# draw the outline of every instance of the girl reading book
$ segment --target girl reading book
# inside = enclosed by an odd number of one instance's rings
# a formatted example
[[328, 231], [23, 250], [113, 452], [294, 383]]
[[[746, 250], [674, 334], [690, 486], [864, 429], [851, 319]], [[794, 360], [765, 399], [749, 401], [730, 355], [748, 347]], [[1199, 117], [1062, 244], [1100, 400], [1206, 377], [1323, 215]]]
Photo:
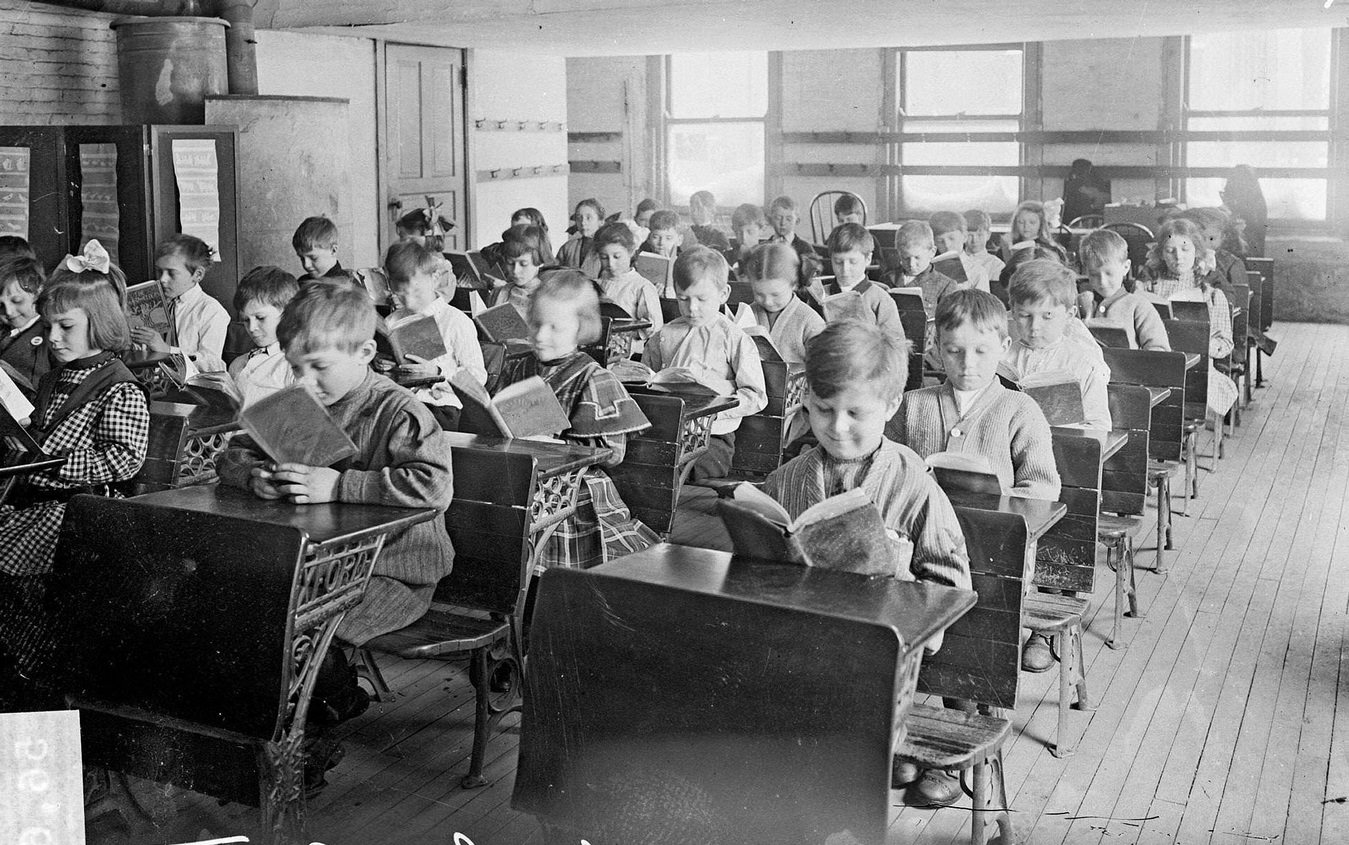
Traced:
[[610, 449], [610, 456], [586, 474], [579, 496], [577, 514], [565, 521], [551, 537], [540, 560], [539, 569], [557, 566], [588, 568], [615, 557], [644, 549], [659, 540], [653, 531], [631, 516], [608, 475], [601, 469], [618, 465], [624, 459], [627, 437], [648, 428], [650, 424], [617, 377], [579, 350], [580, 343], [597, 340], [600, 326], [599, 303], [593, 284], [579, 271], [558, 270], [549, 273], [532, 297], [529, 320], [538, 375], [552, 388], [572, 426], [559, 434], [562, 439], [587, 446]]
[[66, 502], [77, 493], [119, 495], [116, 485], [132, 478], [144, 462], [149, 434], [149, 412], [144, 394], [130, 372], [116, 356], [130, 345], [130, 333], [105, 256], [92, 263], [80, 256], [66, 257], [67, 275], [43, 287], [37, 309], [51, 327], [49, 337], [52, 354], [59, 366], [40, 378], [29, 434], [44, 454], [65, 459], [61, 465], [22, 476], [0, 510], [0, 666], [8, 661], [22, 673], [30, 669], [46, 650], [50, 639], [40, 604], [46, 576], [50, 573]]

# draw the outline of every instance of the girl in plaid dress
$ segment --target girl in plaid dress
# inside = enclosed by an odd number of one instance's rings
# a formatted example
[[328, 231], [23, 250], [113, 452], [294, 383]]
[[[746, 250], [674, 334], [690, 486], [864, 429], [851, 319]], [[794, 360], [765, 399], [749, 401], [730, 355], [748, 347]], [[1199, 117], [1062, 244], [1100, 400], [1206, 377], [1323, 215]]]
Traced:
[[[0, 510], [0, 663], [6, 652], [20, 671], [26, 671], [42, 653], [49, 639], [39, 602], [46, 575], [50, 572], [66, 503], [75, 493], [117, 494], [113, 485], [133, 478], [145, 458], [149, 431], [149, 413], [144, 393], [116, 355], [129, 346], [129, 330], [105, 262], [99, 267], [70, 268], [74, 273], [44, 286], [38, 301], [39, 312], [50, 325], [51, 354], [60, 365], [40, 379], [30, 433], [47, 454], [66, 458], [64, 465], [22, 477]], [[80, 256], [66, 261], [84, 262]]]
[[[597, 340], [600, 332], [599, 302], [594, 286], [580, 271], [564, 270], [550, 273], [532, 296], [529, 318], [538, 374], [553, 390], [573, 425], [559, 437], [582, 445], [612, 450], [601, 466], [616, 466], [623, 461], [627, 436], [644, 430], [651, 425], [616, 376], [579, 350], [580, 342]], [[579, 496], [578, 514], [565, 521], [549, 540], [540, 559], [539, 570], [557, 566], [588, 568], [613, 558], [644, 549], [658, 541], [654, 532], [630, 514], [609, 476], [598, 466], [586, 472]]]

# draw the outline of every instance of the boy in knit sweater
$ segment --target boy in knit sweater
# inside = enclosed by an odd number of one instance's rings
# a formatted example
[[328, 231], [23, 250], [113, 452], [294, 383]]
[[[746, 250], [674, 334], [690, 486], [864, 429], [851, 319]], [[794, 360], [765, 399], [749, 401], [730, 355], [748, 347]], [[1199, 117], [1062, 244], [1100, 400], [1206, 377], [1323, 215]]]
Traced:
[[1083, 238], [1078, 248], [1080, 264], [1087, 275], [1094, 293], [1092, 309], [1089, 316], [1111, 320], [1124, 328], [1132, 348], [1157, 351], [1170, 351], [1169, 340], [1164, 323], [1153, 304], [1142, 294], [1129, 292], [1123, 285], [1130, 271], [1127, 244], [1121, 236], [1111, 230], [1100, 229], [1090, 233]]
[[1007, 312], [998, 299], [987, 292], [968, 289], [949, 294], [940, 301], [935, 316], [936, 345], [948, 378], [944, 384], [907, 392], [885, 434], [911, 448], [923, 458], [942, 451], [973, 453], [987, 458], [1007, 495], [1057, 500], [1061, 483], [1054, 461], [1050, 428], [1042, 411], [1030, 396], [1004, 387], [997, 377], [997, 367], [1010, 345], [1007, 328]]

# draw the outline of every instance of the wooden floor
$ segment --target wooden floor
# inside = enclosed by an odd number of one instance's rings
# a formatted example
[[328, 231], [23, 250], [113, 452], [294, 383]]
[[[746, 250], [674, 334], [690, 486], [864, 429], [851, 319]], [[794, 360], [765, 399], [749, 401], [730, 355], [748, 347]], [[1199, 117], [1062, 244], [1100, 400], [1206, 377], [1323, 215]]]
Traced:
[[[1349, 326], [1280, 325], [1278, 355], [1265, 366], [1267, 381], [1215, 472], [1203, 471], [1200, 497], [1177, 523], [1169, 574], [1137, 573], [1147, 618], [1125, 621], [1132, 642], [1117, 652], [1103, 647], [1110, 624], [1109, 572], [1102, 567], [1085, 646], [1095, 712], [1073, 712], [1071, 724], [1085, 732], [1075, 756], [1060, 761], [1047, 750], [1057, 719], [1057, 674], [1024, 675], [1014, 738], [1006, 753], [1008, 788], [1019, 843], [1345, 843], [1349, 836], [1349, 663], [1342, 670], [1349, 592], [1349, 540], [1343, 527], [1349, 466]], [[360, 718], [343, 764], [329, 774], [330, 786], [309, 805], [311, 839], [330, 845], [364, 843], [439, 843], [503, 845], [540, 841], [535, 823], [509, 808], [518, 736], [514, 726], [491, 743], [485, 790], [459, 789], [471, 742], [471, 689], [462, 670], [445, 664], [386, 661], [385, 670], [398, 695]], [[171, 829], [129, 838], [107, 823], [91, 826], [89, 842], [178, 842], [239, 833], [255, 836], [255, 811], [188, 795]], [[958, 808], [922, 812], [904, 807], [897, 791], [890, 842], [941, 844], [968, 841], [969, 812]], [[1346, 708], [1336, 709], [1339, 692], [1346, 694]], [[1150, 547], [1138, 563], [1151, 566]]]

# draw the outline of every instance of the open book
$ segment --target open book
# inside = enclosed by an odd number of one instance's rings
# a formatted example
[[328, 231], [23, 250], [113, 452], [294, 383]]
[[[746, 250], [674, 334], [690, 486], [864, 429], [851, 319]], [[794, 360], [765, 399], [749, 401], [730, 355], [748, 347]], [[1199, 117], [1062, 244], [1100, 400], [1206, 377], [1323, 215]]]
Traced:
[[959, 283], [964, 284], [968, 283], [969, 279], [958, 249], [936, 256], [931, 262], [934, 269]]
[[901, 287], [892, 287], [889, 291], [899, 311], [921, 312], [927, 314], [926, 306], [922, 287], [917, 286], [905, 286]]
[[671, 289], [672, 285], [673, 260], [655, 253], [642, 251], [635, 255], [632, 266], [637, 272], [653, 284], [662, 294]]
[[182, 389], [197, 407], [190, 415], [195, 428], [205, 428], [228, 424], [235, 421], [243, 404], [243, 398], [233, 378], [226, 372], [198, 373], [187, 379]]
[[670, 367], [657, 372], [642, 362], [631, 360], [623, 360], [613, 363], [609, 368], [619, 380], [629, 387], [640, 387], [652, 392], [711, 397], [719, 395], [718, 391], [700, 382], [692, 370], [684, 367]]
[[931, 468], [938, 485], [945, 491], [965, 491], [979, 493], [1002, 494], [1001, 483], [989, 461], [984, 455], [969, 453], [938, 452], [927, 456], [926, 463]]
[[1081, 384], [1073, 373], [1066, 370], [1049, 370], [1014, 379], [1011, 373], [1000, 364], [998, 374], [1007, 387], [1024, 392], [1037, 402], [1051, 426], [1083, 425], [1085, 417]]
[[349, 436], [337, 424], [317, 397], [304, 384], [295, 384], [273, 393], [242, 409], [239, 414], [239, 423], [263, 451], [277, 463], [297, 463], [314, 467], [329, 467], [346, 458], [356, 455], [358, 450]]
[[862, 295], [854, 290], [849, 290], [835, 294], [827, 295], [822, 302], [825, 320], [830, 323], [846, 320], [855, 320], [865, 322], [874, 322], [874, 316]]
[[878, 508], [860, 487], [812, 505], [794, 521], [779, 503], [752, 485], [742, 483], [731, 488], [730, 498], [718, 500], [718, 510], [730, 536], [736, 554], [768, 561], [794, 563], [873, 576], [891, 576], [908, 570], [912, 549], [911, 544], [893, 537], [887, 531]]
[[0, 405], [0, 458], [8, 459], [18, 456], [41, 456], [45, 453], [28, 432], [12, 414], [4, 407]]
[[12, 371], [8, 365], [0, 361], [0, 405], [16, 420], [21, 421], [30, 419], [35, 408], [20, 389], [16, 380], [10, 376]]
[[504, 283], [503, 273], [495, 267], [479, 252], [474, 251], [466, 252], [448, 251], [442, 254], [449, 261], [452, 273], [455, 277], [457, 287], [478, 290], [489, 290], [498, 285]]
[[140, 326], [147, 327], [153, 330], [171, 344], [175, 342], [176, 330], [169, 318], [166, 299], [159, 283], [153, 280], [126, 287], [126, 311], [128, 323], [132, 328]]
[[470, 433], [504, 438], [553, 437], [571, 428], [571, 423], [553, 391], [543, 379], [535, 376], [515, 382], [503, 388], [493, 397], [464, 370], [460, 369], [449, 380], [463, 406], [459, 430]]
[[382, 335], [383, 342], [381, 350], [390, 356], [396, 364], [408, 363], [407, 355], [415, 355], [426, 362], [447, 354], [444, 339], [433, 316], [413, 314], [394, 321], [389, 321], [381, 325], [377, 324], [377, 342]]
[[507, 302], [483, 310], [474, 316], [474, 321], [489, 341], [503, 343], [507, 341], [528, 339], [530, 335], [529, 326], [514, 305]]

